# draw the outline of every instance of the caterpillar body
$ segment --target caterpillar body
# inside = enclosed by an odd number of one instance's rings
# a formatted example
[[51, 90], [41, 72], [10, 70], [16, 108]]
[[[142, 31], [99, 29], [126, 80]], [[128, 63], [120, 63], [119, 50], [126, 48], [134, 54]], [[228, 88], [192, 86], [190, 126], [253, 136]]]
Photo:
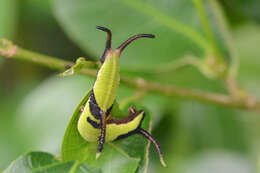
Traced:
[[83, 109], [79, 119], [77, 128], [81, 136], [86, 140], [90, 142], [98, 142], [98, 150], [96, 156], [97, 159], [102, 152], [105, 142], [109, 142], [114, 141], [128, 137], [135, 134], [140, 134], [142, 135], [153, 143], [157, 150], [162, 164], [163, 166], [167, 166], [166, 165], [163, 159], [159, 144], [157, 142], [147, 131], [141, 128], [142, 121], [145, 117], [145, 112], [141, 110], [137, 111], [131, 106], [128, 111], [128, 116], [120, 119], [115, 119], [111, 113], [116, 97], [117, 90], [119, 85], [120, 77], [119, 70], [120, 72], [119, 61], [120, 55], [124, 48], [134, 40], [140, 38], [154, 38], [154, 35], [150, 34], [139, 34], [131, 37], [117, 48], [114, 52], [111, 48], [111, 39], [112, 35], [110, 30], [104, 27], [98, 26], [97, 25], [97, 29], [107, 32], [107, 38], [105, 51], [101, 57], [100, 61], [102, 65], [101, 66], [97, 74], [97, 77], [90, 95]]

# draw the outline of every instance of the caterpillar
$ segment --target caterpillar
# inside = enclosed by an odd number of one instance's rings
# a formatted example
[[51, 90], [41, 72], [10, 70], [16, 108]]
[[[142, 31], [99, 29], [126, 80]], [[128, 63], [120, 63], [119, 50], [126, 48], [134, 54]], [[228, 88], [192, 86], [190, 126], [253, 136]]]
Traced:
[[119, 85], [120, 77], [119, 71], [120, 71], [119, 63], [120, 55], [125, 48], [133, 41], [139, 38], [154, 38], [155, 36], [151, 34], [138, 34], [131, 37], [120, 45], [116, 50], [112, 50], [111, 45], [111, 40], [112, 36], [111, 32], [108, 28], [97, 26], [96, 28], [103, 31], [107, 33], [107, 37], [106, 46], [103, 54], [100, 59], [101, 65], [100, 69], [98, 71], [96, 79], [93, 88], [87, 101], [82, 110], [78, 123], [77, 127], [80, 134], [86, 141], [93, 142], [98, 142], [98, 150], [96, 154], [96, 158], [99, 157], [103, 149], [105, 142], [110, 142], [119, 140], [130, 136], [136, 134], [140, 134], [152, 142], [156, 148], [158, 152], [161, 164], [166, 167], [161, 151], [160, 147], [157, 141], [152, 137], [150, 133], [145, 130], [141, 128], [142, 122], [145, 117], [145, 112], [141, 110], [138, 111], [131, 107], [128, 110], [128, 116], [120, 119], [115, 118], [111, 115], [111, 111], [113, 107], [116, 97], [117, 90]]

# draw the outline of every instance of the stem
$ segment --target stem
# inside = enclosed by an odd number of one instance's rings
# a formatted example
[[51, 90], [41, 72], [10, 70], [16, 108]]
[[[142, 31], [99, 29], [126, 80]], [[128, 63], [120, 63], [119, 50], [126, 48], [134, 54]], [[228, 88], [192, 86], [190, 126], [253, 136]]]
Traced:
[[226, 85], [229, 92], [232, 96], [239, 99], [239, 97], [244, 97], [243, 94], [241, 96], [241, 89], [236, 80], [236, 77], [238, 72], [239, 64], [239, 60], [237, 52], [234, 46], [233, 40], [231, 36], [231, 33], [228, 26], [226, 19], [225, 19], [223, 10], [222, 10], [220, 5], [217, 0], [210, 0], [208, 1], [214, 15], [217, 23], [219, 27], [219, 31], [220, 31], [224, 41], [229, 51], [230, 61], [228, 65], [228, 71], [225, 81], [226, 79]]
[[169, 74], [169, 73], [180, 69], [186, 66], [193, 66], [199, 68], [200, 66], [200, 59], [192, 55], [187, 55], [183, 57], [176, 60], [174, 60], [166, 64], [160, 65], [158, 65], [158, 68], [153, 71], [150, 70], [149, 72], [151, 73], [162, 74]]
[[199, 58], [192, 55], [186, 55], [182, 57], [175, 60], [170, 61], [169, 63], [159, 64], [158, 64], [156, 69], [150, 70], [152, 69], [131, 69], [123, 70], [123, 72], [135, 72], [147, 74], [157, 75], [161, 75], [168, 74], [171, 72], [173, 72], [181, 69], [187, 66], [191, 66], [195, 67], [199, 69], [200, 67], [200, 63], [201, 63]]
[[229, 72], [229, 74], [228, 74], [231, 78], [235, 78], [236, 77], [239, 66], [239, 60], [237, 52], [234, 46], [232, 37], [230, 36], [232, 35], [229, 29], [226, 19], [225, 19], [223, 10], [222, 10], [220, 5], [217, 0], [209, 0], [209, 5], [210, 5], [216, 19], [217, 24], [218, 22], [219, 29], [222, 35], [227, 47], [229, 50], [231, 61], [228, 68]]
[[[129, 78], [122, 76], [121, 79], [121, 84], [122, 84], [130, 88], [138, 89], [147, 92], [159, 94], [171, 97], [180, 97], [184, 99], [192, 100], [207, 103], [211, 103], [233, 108], [245, 109], [252, 110], [256, 109], [260, 109], [260, 102], [255, 100], [250, 97], [245, 100], [235, 100], [231, 97], [227, 95], [223, 94], [204, 92], [196, 90], [179, 88], [171, 85], [162, 84], [154, 82], [149, 82], [141, 78]], [[4, 58], [22, 60], [30, 62], [51, 68], [56, 70], [63, 71], [65, 70], [67, 65], [71, 66], [75, 63], [67, 61], [33, 52], [20, 48], [17, 46], [6, 40], [0, 40], [0, 56], [3, 56]], [[83, 68], [80, 72], [81, 74], [92, 77], [96, 77], [97, 70]]]
[[209, 23], [207, 15], [204, 6], [203, 8], [203, 4], [202, 0], [193, 0], [193, 2], [200, 16], [203, 28], [206, 34], [206, 36], [214, 52], [214, 54], [218, 62], [221, 64], [225, 63], [225, 62], [222, 55], [221, 54], [218, 47], [217, 42], [211, 27]]
[[[13, 43], [9, 41], [4, 39], [0, 39], [0, 56], [4, 56], [3, 57], [8, 59], [10, 58], [14, 59], [21, 60], [34, 63], [43, 66], [45, 66], [54, 70], [64, 71], [68, 69], [66, 68], [69, 66], [74, 66], [72, 65], [76, 64], [70, 61], [61, 60], [61, 59], [54, 57], [48, 56], [31, 51], [24, 49], [12, 44]], [[96, 75], [96, 70], [88, 69], [84, 68], [82, 71], [90, 76], [95, 77]]]
[[188, 100], [192, 100], [207, 103], [211, 103], [221, 105], [227, 107], [245, 109], [260, 109], [260, 102], [258, 102], [251, 100], [250, 102], [246, 101], [241, 101], [233, 100], [230, 96], [222, 94], [205, 92], [200, 91], [191, 89], [178, 88], [174, 86], [170, 85], [162, 84], [154, 82], [148, 82], [141, 78], [128, 78], [122, 77], [121, 80], [121, 84], [125, 85], [132, 88], [136, 88], [142, 90], [146, 90], [144, 91], [152, 93], [161, 94], [170, 97], [180, 97]]

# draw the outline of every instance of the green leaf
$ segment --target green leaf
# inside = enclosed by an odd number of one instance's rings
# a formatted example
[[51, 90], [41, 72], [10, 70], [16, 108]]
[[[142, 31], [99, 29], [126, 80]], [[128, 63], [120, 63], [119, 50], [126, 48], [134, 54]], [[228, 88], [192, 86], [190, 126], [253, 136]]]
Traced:
[[[39, 169], [34, 169], [33, 168], [32, 173], [61, 173], [68, 172], [68, 173], [73, 169], [73, 165], [76, 163], [74, 161], [70, 161], [72, 162], [61, 163], [50, 165], [46, 165], [46, 167], [38, 168]], [[75, 169], [74, 173], [76, 171]]]
[[240, 56], [240, 71], [239, 76], [238, 76], [245, 86], [246, 85], [252, 86], [252, 83], [258, 83], [258, 85], [255, 85], [255, 92], [259, 91], [259, 81], [258, 74], [260, 73], [259, 64], [260, 66], [260, 61], [259, 57], [260, 51], [258, 47], [258, 44], [260, 40], [260, 26], [252, 23], [248, 23], [234, 30], [234, 34], [233, 35], [236, 47]]
[[[247, 128], [245, 128], [245, 124], [242, 119], [245, 118], [252, 119], [248, 117], [248, 114], [242, 117], [235, 111], [219, 106], [209, 105], [193, 102], [182, 102], [178, 101], [179, 105], [171, 106], [175, 109], [170, 110], [165, 121], [161, 123], [158, 127], [162, 130], [156, 133], [165, 138], [162, 139], [162, 148], [167, 151], [166, 158], [169, 163], [168, 169], [172, 172], [181, 172], [180, 167], [185, 167], [189, 166], [187, 161], [201, 153], [215, 151], [219, 154], [219, 150], [228, 153], [234, 153], [240, 155], [245, 159], [251, 159], [247, 156], [249, 147], [248, 142]], [[155, 164], [155, 168], [156, 166], [160, 169], [155, 169], [155, 172], [161, 172], [162, 170], [160, 166]], [[166, 131], [168, 132], [166, 134], [162, 133]]]
[[[259, 88], [260, 84], [259, 76], [260, 72], [260, 57], [259, 59], [260, 51], [259, 47], [260, 37], [260, 26], [254, 23], [246, 23], [246, 24], [234, 30], [234, 35], [233, 35], [236, 46], [240, 56], [240, 72], [239, 70], [238, 80], [242, 87], [252, 96], [258, 100], [260, 99], [260, 92]], [[260, 135], [259, 130], [260, 132], [260, 125], [259, 127], [260, 122], [259, 111], [239, 111], [239, 116], [241, 116], [243, 122], [247, 130], [246, 139], [249, 139], [251, 144], [255, 145], [259, 144]], [[252, 151], [254, 153], [258, 152], [257, 148]]]
[[88, 165], [84, 164], [79, 164], [78, 162], [74, 161], [67, 162], [63, 163], [59, 161], [56, 157], [48, 153], [44, 152], [31, 152], [22, 156], [21, 156], [10, 165], [4, 172], [5, 173], [29, 173], [27, 172], [36, 173], [62, 173], [66, 172], [73, 173], [100, 173], [101, 171], [97, 169], [90, 168]]
[[260, 155], [258, 158], [258, 173], [260, 173]]
[[190, 159], [186, 163], [182, 165], [183, 167], [180, 172], [185, 173], [209, 173], [207, 172], [214, 173], [229, 173], [234, 172], [247, 173], [256, 172], [251, 160], [247, 160], [242, 156], [232, 152], [218, 150], [216, 151], [205, 151], [197, 155], [196, 155]]
[[195, 153], [196, 152], [202, 149], [221, 148], [236, 151], [234, 152], [246, 153], [248, 149], [247, 143], [245, 139], [243, 125], [238, 119], [235, 112], [229, 109], [222, 108], [218, 106], [210, 105], [212, 106], [206, 105], [208, 106], [198, 103], [189, 102], [182, 104], [180, 112], [181, 117], [182, 115], [182, 126], [186, 128], [189, 132], [190, 136], [190, 143]]
[[42, 82], [39, 86], [32, 90], [21, 102], [19, 107], [17, 111], [18, 114], [16, 120], [16, 128], [20, 130], [22, 137], [15, 140], [24, 141], [30, 141], [24, 150], [26, 151], [37, 150], [42, 151], [42, 150], [51, 152], [52, 153], [57, 153], [60, 149], [64, 132], [72, 114], [75, 108], [87, 90], [92, 87], [93, 80], [85, 76], [76, 75], [70, 77], [60, 78], [57, 76], [53, 76], [49, 78]]
[[45, 167], [41, 168], [38, 169], [33, 171], [33, 173], [66, 173], [64, 172], [73, 173], [101, 173], [101, 169], [91, 168], [86, 164], [80, 164], [76, 161], [71, 161], [69, 162], [61, 163], [53, 165], [49, 165]]
[[[84, 158], [85, 153], [83, 152], [76, 152], [74, 151], [84, 150], [85, 146], [84, 144], [86, 143], [81, 137], [77, 129], [77, 124], [80, 114], [80, 107], [86, 103], [90, 94], [91, 90], [89, 90], [85, 96], [83, 98], [79, 104], [76, 108], [72, 116], [66, 129], [65, 134], [63, 138], [62, 146], [61, 151], [61, 158], [63, 161], [76, 160], [81, 160], [81, 158]], [[73, 139], [73, 140], [70, 139], [74, 138]]]
[[4, 172], [5, 173], [11, 173], [20, 172], [20, 173], [24, 172], [28, 172], [34, 170], [32, 169], [36, 169], [49, 165], [59, 163], [59, 161], [52, 155], [48, 153], [40, 152], [31, 152], [20, 157], [11, 164]]
[[[149, 161], [149, 149], [151, 144], [142, 136], [140, 135], [135, 135], [123, 140], [116, 142], [116, 145], [124, 150], [128, 155], [132, 157], [136, 157], [141, 158], [139, 165], [138, 172], [147, 172], [147, 169]], [[142, 128], [146, 129], [147, 131], [151, 132], [152, 128], [152, 115], [150, 111], [145, 107], [144, 106], [140, 106], [140, 103], [136, 101], [131, 101], [123, 107], [123, 112], [127, 112], [127, 111], [130, 106], [134, 106], [137, 110], [144, 110], [146, 114], [146, 116], [142, 124]], [[158, 155], [156, 159], [160, 165], [160, 161]], [[156, 150], [154, 146], [151, 147], [153, 148], [151, 149]]]
[[96, 24], [108, 27], [113, 31], [113, 45], [118, 46], [130, 36], [139, 33], [152, 33], [156, 35], [156, 40], [144, 39], [138, 40], [127, 49], [127, 53], [123, 53], [122, 58], [122, 64], [123, 68], [132, 70], [137, 68], [141, 69], [145, 68], [150, 69], [155, 67], [160, 63], [167, 63], [172, 60], [183, 56], [188, 53], [192, 53], [199, 56], [204, 55], [209, 48], [208, 44], [201, 32], [200, 20], [195, 8], [190, 0], [166, 0], [158, 1], [152, 0], [148, 1], [134, 0], [114, 0], [108, 1], [104, 0], [100, 1], [82, 0], [70, 1], [72, 0], [55, 0], [53, 3], [55, 15], [65, 31], [75, 43], [79, 45], [85, 51], [98, 57], [102, 54], [104, 47], [106, 38], [105, 34], [95, 29]]
[[90, 167], [86, 164], [80, 164], [80, 166], [78, 168], [76, 173], [102, 173], [101, 169], [92, 168]]
[[251, 18], [257, 21], [258, 22], [260, 22], [260, 1], [258, 0], [227, 0], [229, 1], [222, 0], [222, 3], [225, 4], [225, 5], [227, 9], [226, 11], [230, 13], [232, 15], [236, 14], [235, 15], [233, 20], [238, 20], [242, 18], [242, 17]]
[[[135, 171], [143, 172], [147, 169], [148, 159], [148, 150], [149, 146], [147, 140], [141, 136], [137, 135], [131, 136], [126, 139], [111, 143], [106, 143], [103, 151], [99, 159], [96, 159], [95, 157], [97, 149], [97, 143], [90, 143], [84, 140], [80, 135], [77, 129], [77, 124], [80, 114], [79, 110], [81, 105], [85, 104], [90, 93], [89, 91], [77, 107], [73, 115], [72, 116], [65, 133], [62, 146], [61, 157], [63, 161], [78, 160], [81, 162], [85, 162], [92, 167], [101, 168], [103, 172], [114, 172], [112, 173], [121, 172], [137, 172]], [[150, 112], [146, 110], [146, 117], [142, 125], [143, 128], [147, 129], [151, 129], [150, 122]], [[118, 104], [116, 104], [112, 111], [115, 113], [118, 108]], [[136, 108], [142, 108], [137, 106], [136, 106]], [[117, 113], [113, 115], [118, 115]]]

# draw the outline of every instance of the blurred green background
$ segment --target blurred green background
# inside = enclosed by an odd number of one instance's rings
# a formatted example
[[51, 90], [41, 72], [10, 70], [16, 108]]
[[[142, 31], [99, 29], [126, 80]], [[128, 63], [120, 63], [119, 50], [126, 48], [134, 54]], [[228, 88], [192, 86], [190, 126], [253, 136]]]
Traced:
[[[196, 68], [186, 67], [174, 72], [155, 75], [148, 73], [158, 66], [162, 67], [166, 64], [182, 57], [187, 54], [193, 54], [199, 57], [203, 57], [203, 48], [180, 31], [176, 31], [162, 21], [163, 16], [157, 15], [162, 13], [170, 18], [186, 25], [204, 35], [198, 14], [190, 0], [164, 0], [128, 1], [113, 0], [109, 1], [73, 0], [0, 0], [0, 38], [7, 38], [24, 48], [68, 60], [75, 61], [77, 57], [83, 56], [90, 60], [97, 60], [103, 52], [105, 41], [105, 34], [95, 29], [96, 24], [111, 28], [113, 35], [113, 47], [117, 46], [131, 35], [138, 33], [152, 33], [156, 35], [156, 40], [143, 39], [137, 41], [125, 50], [121, 59], [121, 73], [126, 76], [140, 76], [148, 80], [169, 84], [173, 84], [180, 87], [197, 89], [215, 92], [226, 92], [221, 82], [217, 80], [211, 80], [202, 75]], [[154, 122], [153, 135], [158, 139], [169, 167], [168, 169], [162, 168], [154, 148], [151, 148], [150, 157], [149, 172], [166, 172], [191, 173], [217, 172], [228, 173], [232, 172], [249, 173], [257, 171], [257, 162], [260, 151], [260, 113], [256, 111], [247, 111], [234, 109], [177, 98], [173, 99], [157, 95], [147, 94], [141, 103], [150, 108], [154, 115]], [[30, 151], [39, 150], [59, 154], [62, 137], [71, 114], [83, 95], [91, 86], [94, 80], [83, 76], [75, 76], [63, 78], [57, 78], [58, 72], [40, 66], [25, 62], [0, 58], [0, 171], [7, 167], [11, 162], [21, 154]], [[220, 0], [220, 4], [223, 9], [230, 27], [235, 47], [239, 55], [240, 64], [238, 76], [239, 83], [252, 95], [260, 99], [260, 67], [260, 0], [245, 1], [241, 0]], [[218, 31], [218, 26], [213, 16], [211, 7], [205, 1], [205, 6], [222, 52], [228, 56], [228, 51], [221, 35]], [[120, 100], [133, 95], [133, 91], [121, 86], [118, 98]]]

